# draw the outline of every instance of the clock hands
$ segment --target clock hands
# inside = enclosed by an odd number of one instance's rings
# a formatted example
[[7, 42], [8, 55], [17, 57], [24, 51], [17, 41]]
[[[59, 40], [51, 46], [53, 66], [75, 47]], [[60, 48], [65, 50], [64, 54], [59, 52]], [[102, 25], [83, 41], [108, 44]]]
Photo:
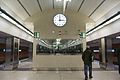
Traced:
[[61, 16], [59, 14], [59, 21], [66, 21], [62, 19], [61, 20]]
[[60, 16], [59, 14], [59, 21], [61, 21]]

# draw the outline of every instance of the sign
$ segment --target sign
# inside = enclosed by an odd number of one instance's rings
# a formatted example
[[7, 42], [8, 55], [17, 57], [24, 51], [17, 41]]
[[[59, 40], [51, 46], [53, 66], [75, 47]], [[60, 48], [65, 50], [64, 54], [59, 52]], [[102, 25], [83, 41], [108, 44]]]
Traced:
[[34, 32], [34, 38], [40, 38], [40, 33], [38, 32]]
[[85, 32], [81, 32], [79, 33], [80, 37], [81, 38], [85, 38], [86, 37], [86, 33]]

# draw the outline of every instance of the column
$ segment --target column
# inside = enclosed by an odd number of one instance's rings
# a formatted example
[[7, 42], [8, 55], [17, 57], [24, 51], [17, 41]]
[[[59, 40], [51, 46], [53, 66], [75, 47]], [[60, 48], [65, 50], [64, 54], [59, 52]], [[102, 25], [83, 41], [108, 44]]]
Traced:
[[100, 59], [101, 63], [100, 61], [100, 67], [105, 68], [106, 68], [106, 57], [105, 44], [105, 38], [101, 38], [100, 43], [101, 43], [100, 47], [101, 45], [100, 51], [101, 61]]
[[36, 53], [37, 45], [37, 41], [34, 37], [33, 44], [33, 65], [32, 63], [33, 70], [34, 70], [38, 69], [36, 67]]
[[113, 58], [114, 54], [113, 56], [112, 47], [112, 39], [110, 38], [106, 38], [106, 53], [107, 65], [107, 69], [114, 69]]
[[6, 40], [6, 47], [5, 60], [5, 65], [4, 69], [6, 70], [10, 70], [18, 68], [19, 60], [19, 54], [18, 56], [19, 52], [19, 44], [20, 40], [18, 38], [12, 37], [8, 37]]
[[7, 38], [6, 39], [6, 47], [5, 56], [5, 60], [4, 69], [7, 70], [12, 70], [12, 62], [13, 58], [12, 57], [13, 51], [12, 46], [13, 48], [13, 37], [9, 37]]
[[13, 65], [13, 69], [17, 69], [19, 64], [19, 51], [20, 39], [19, 39], [15, 37], [13, 39], [13, 45], [12, 50], [13, 48], [13, 55], [12, 53], [13, 57], [12, 64]]
[[112, 53], [111, 55], [112, 51], [112, 39], [110, 38], [101, 38], [101, 49], [100, 47], [101, 51], [100, 49], [101, 55], [101, 59], [100, 66], [103, 68], [108, 69], [112, 69], [113, 68], [112, 61]]
[[82, 41], [82, 43], [83, 53], [86, 49], [86, 38], [83, 38]]

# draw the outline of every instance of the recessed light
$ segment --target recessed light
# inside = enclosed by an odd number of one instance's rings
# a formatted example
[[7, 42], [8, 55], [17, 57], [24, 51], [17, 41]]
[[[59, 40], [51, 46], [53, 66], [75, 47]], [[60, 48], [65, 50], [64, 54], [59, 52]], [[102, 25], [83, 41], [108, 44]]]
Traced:
[[63, 0], [56, 0], [58, 2]]
[[52, 33], [55, 33], [55, 31], [52, 31]]
[[115, 37], [118, 39], [120, 39], [120, 36]]

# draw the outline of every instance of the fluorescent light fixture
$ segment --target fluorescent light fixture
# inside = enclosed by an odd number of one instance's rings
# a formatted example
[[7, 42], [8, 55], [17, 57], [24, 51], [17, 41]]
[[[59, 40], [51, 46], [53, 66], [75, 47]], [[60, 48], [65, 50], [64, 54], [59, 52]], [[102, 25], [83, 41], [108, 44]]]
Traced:
[[86, 36], [87, 36], [100, 29], [104, 27], [103, 25], [102, 25], [98, 27], [86, 34]]
[[61, 41], [61, 38], [59, 38], [57, 39], [55, 40], [59, 42]]
[[56, 0], [58, 2], [63, 0]]
[[19, 50], [20, 53], [22, 50]]
[[117, 16], [115, 16], [116, 14], [111, 17], [113, 18], [107, 21], [103, 24], [97, 27], [86, 34], [87, 36], [96, 31], [100, 29], [109, 24], [110, 24], [115, 21], [119, 19], [120, 19], [120, 11], [119, 13], [118, 11]]
[[[64, 0], [64, 1], [68, 2], [67, 1], [71, 2], [71, 0]], [[63, 1], [61, 0], [55, 0], [58, 2]]]
[[99, 50], [93, 50], [93, 52], [99, 52]]
[[65, 1], [71, 2], [71, 0], [67, 0]]
[[56, 42], [57, 45], [61, 43], [60, 42]]
[[115, 37], [118, 39], [120, 39], [120, 36]]
[[34, 36], [31, 32], [26, 29], [15, 21], [4, 13], [0, 11], [0, 16], [7, 20], [18, 27], [19, 28], [26, 32], [27, 33], [32, 36]]

